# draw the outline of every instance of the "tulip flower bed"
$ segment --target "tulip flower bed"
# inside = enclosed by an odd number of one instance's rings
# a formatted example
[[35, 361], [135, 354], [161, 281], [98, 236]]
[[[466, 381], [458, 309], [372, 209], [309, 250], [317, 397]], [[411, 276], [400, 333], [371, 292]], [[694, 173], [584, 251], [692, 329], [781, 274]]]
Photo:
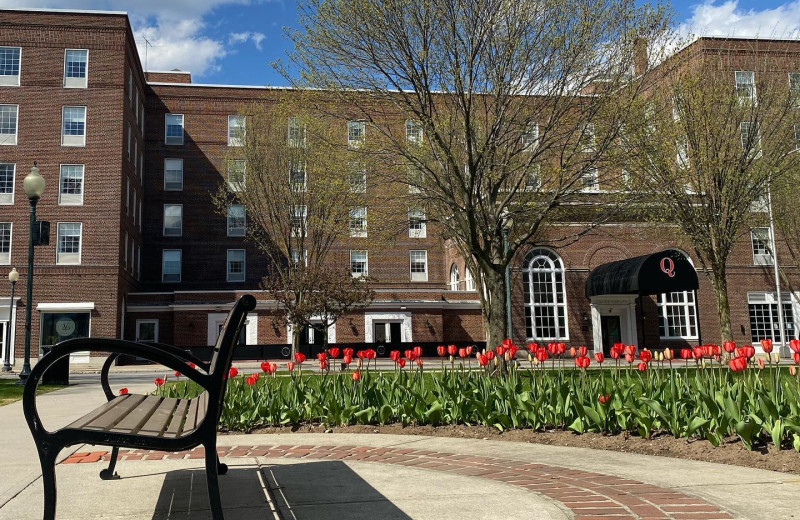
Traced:
[[[228, 430], [249, 431], [258, 427], [318, 423], [331, 425], [400, 423], [406, 425], [478, 424], [498, 428], [560, 429], [611, 434], [631, 432], [646, 438], [660, 431], [678, 438], [703, 438], [718, 446], [726, 437], [737, 436], [748, 450], [761, 443], [800, 451], [800, 382], [796, 366], [778, 366], [771, 357], [755, 359], [753, 346], [737, 347], [726, 344], [723, 349], [709, 345], [689, 350], [676, 358], [671, 350], [635, 352], [635, 346], [615, 346], [610, 361], [599, 354], [591, 360], [583, 348], [571, 353], [561, 346], [530, 346], [526, 362], [502, 364], [501, 360], [522, 359], [515, 346], [505, 343], [492, 352], [452, 356], [445, 351], [435, 370], [428, 370], [413, 350], [391, 355], [397, 366], [393, 372], [379, 372], [369, 363], [374, 357], [358, 356], [357, 369], [334, 372], [329, 371], [329, 355], [321, 354], [317, 361], [322, 373], [302, 372], [305, 356], [287, 364], [288, 375], [277, 377], [277, 364], [262, 363], [262, 373], [240, 375], [236, 368], [231, 369], [221, 423]], [[157, 392], [174, 397], [188, 397], [197, 392], [196, 384], [186, 381], [165, 385], [161, 380]], [[795, 362], [800, 364], [800, 342], [796, 342]]]

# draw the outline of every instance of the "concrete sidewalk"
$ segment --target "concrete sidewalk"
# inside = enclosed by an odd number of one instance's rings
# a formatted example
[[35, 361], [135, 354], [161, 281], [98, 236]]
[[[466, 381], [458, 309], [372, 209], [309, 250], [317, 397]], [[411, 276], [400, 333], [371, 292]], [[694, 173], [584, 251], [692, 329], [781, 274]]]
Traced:
[[[695, 519], [740, 518], [753, 519], [800, 518], [796, 508], [800, 491], [800, 477], [774, 472], [684, 460], [594, 450], [507, 442], [382, 435], [336, 434], [281, 434], [277, 435], [224, 435], [219, 437], [220, 455], [232, 470], [220, 479], [227, 518], [296, 518], [341, 520], [350, 518], [479, 519], [656, 518]], [[116, 468], [122, 479], [104, 482], [98, 477], [106, 447], [83, 446], [66, 453], [57, 471], [59, 495], [58, 519], [110, 519], [209, 518], [201, 451], [173, 454], [127, 451]], [[41, 518], [42, 494], [35, 448], [22, 416], [21, 402], [0, 408], [4, 453], [0, 460], [0, 519], [20, 520]], [[43, 422], [57, 428], [105, 401], [98, 385], [83, 384], [39, 397]], [[152, 384], [129, 384], [130, 391], [152, 390]]]

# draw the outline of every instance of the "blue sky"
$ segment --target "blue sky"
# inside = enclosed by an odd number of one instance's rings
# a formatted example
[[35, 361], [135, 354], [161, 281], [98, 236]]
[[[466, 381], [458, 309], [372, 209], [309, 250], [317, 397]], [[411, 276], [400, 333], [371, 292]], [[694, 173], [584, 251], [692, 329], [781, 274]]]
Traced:
[[[167, 70], [175, 68], [192, 72], [194, 82], [222, 84], [284, 85], [288, 82], [270, 65], [278, 58], [286, 62], [286, 51], [290, 45], [284, 34], [284, 28], [295, 26], [297, 19], [297, 8], [294, 0], [0, 0], [0, 7], [22, 7], [121, 10], [129, 13], [142, 60], [150, 70]], [[797, 37], [800, 33], [800, 1], [760, 0], [711, 0], [703, 2], [688, 0], [674, 0], [672, 4], [683, 33], [713, 35]]]

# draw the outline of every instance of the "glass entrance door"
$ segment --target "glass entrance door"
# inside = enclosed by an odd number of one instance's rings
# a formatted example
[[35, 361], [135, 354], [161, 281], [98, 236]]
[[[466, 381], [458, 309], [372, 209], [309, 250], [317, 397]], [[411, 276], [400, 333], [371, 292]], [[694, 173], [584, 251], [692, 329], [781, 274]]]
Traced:
[[603, 353], [608, 357], [610, 354], [611, 346], [622, 341], [621, 336], [620, 317], [615, 315], [600, 316], [601, 325]]

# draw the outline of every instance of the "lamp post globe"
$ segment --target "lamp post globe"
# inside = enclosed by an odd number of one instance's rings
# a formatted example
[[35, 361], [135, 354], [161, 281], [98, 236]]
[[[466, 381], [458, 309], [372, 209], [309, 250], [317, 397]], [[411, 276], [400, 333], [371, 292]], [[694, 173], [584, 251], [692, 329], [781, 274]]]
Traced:
[[14, 299], [15, 286], [19, 278], [19, 274], [15, 268], [12, 268], [8, 275], [8, 279], [11, 285], [11, 289], [9, 302], [8, 319], [6, 331], [6, 339], [4, 359], [2, 370], [4, 372], [10, 372], [12, 369], [10, 362], [13, 347], [11, 342], [12, 332], [13, 303]]
[[23, 365], [18, 383], [23, 385], [26, 381], [31, 371], [30, 362], [31, 320], [34, 267], [34, 253], [33, 232], [36, 220], [36, 206], [39, 199], [44, 192], [45, 188], [45, 179], [39, 174], [39, 170], [35, 161], [29, 174], [23, 179], [23, 187], [30, 204], [29, 236], [28, 245], [28, 265], [27, 276], [25, 336]]

